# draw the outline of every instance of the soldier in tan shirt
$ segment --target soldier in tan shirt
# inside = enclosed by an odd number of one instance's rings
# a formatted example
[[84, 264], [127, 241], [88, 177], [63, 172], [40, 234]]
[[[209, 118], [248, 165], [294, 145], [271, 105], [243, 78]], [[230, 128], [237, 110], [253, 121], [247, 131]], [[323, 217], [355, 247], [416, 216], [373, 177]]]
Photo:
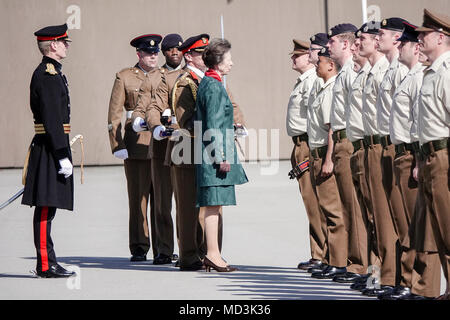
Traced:
[[415, 30], [420, 32], [419, 39], [420, 49], [429, 59], [431, 66], [426, 69], [419, 98], [419, 138], [422, 153], [426, 160], [423, 168], [424, 184], [425, 188], [424, 192], [431, 214], [433, 229], [440, 256], [442, 268], [447, 281], [446, 293], [438, 299], [450, 300], [450, 209], [449, 156], [448, 152], [450, 133], [450, 17], [424, 9], [423, 25]]
[[[131, 115], [136, 106], [140, 86], [145, 80], [159, 73], [157, 66], [159, 49], [158, 45], [163, 37], [152, 34], [138, 37], [132, 40], [130, 44], [136, 49], [139, 62], [133, 67], [124, 69], [116, 74], [109, 105], [108, 120], [108, 128], [112, 153], [118, 158], [124, 160], [124, 165], [127, 182], [129, 205], [129, 246], [132, 256], [130, 261], [145, 261], [150, 245], [149, 232], [147, 218], [147, 207], [150, 201], [151, 236], [153, 245], [153, 256], [158, 254], [155, 237], [153, 192], [151, 181], [151, 161], [148, 156], [148, 149], [151, 137], [150, 133], [146, 131], [136, 133], [132, 128]], [[126, 112], [125, 135], [122, 138], [122, 119], [124, 110]]]
[[307, 129], [308, 107], [308, 100], [314, 83], [317, 78], [315, 66], [308, 61], [309, 43], [299, 40], [294, 39], [294, 49], [291, 53], [292, 65], [292, 69], [300, 73], [289, 99], [286, 121], [287, 134], [292, 138], [294, 145], [291, 157], [291, 162], [294, 172], [298, 172], [295, 177], [298, 182], [300, 191], [309, 221], [311, 260], [299, 263], [298, 268], [304, 270], [320, 265], [323, 261], [324, 255], [325, 235], [322, 229], [322, 215], [315, 195], [311, 184], [309, 164], [306, 165], [304, 171], [300, 169], [296, 171], [296, 167], [301, 167], [305, 162], [309, 162], [309, 153]]

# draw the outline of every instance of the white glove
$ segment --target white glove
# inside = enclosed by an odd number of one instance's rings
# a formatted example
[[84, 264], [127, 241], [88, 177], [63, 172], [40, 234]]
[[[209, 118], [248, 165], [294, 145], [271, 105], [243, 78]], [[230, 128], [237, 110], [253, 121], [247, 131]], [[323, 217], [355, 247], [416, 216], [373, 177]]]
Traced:
[[137, 117], [134, 121], [132, 127], [135, 132], [145, 131], [147, 127], [145, 121], [141, 117]]
[[58, 174], [60, 174], [64, 175], [65, 178], [67, 178], [71, 176], [73, 172], [73, 166], [72, 164], [68, 158], [64, 158], [64, 159], [59, 160], [59, 163], [61, 168], [58, 172]]
[[118, 158], [124, 160], [128, 158], [128, 154], [127, 149], [121, 149], [119, 150], [114, 152], [113, 155]]
[[153, 138], [159, 141], [164, 140], [162, 139], [167, 138], [162, 134], [165, 132], [166, 128], [164, 126], [160, 125], [155, 128], [153, 132]]

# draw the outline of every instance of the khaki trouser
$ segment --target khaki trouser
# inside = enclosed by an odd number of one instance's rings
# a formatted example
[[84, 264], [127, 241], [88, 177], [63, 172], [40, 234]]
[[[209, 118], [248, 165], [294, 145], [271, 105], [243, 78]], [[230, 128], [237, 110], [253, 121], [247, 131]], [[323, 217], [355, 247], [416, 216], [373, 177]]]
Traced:
[[312, 166], [310, 162], [312, 184], [322, 212], [325, 216], [327, 223], [327, 231], [326, 238], [328, 250], [326, 256], [327, 256], [328, 264], [335, 267], [347, 267], [348, 242], [347, 233], [345, 229], [345, 224], [343, 214], [342, 206], [336, 181], [334, 173], [327, 177], [321, 177], [322, 159], [318, 157], [314, 157], [310, 153], [310, 160], [313, 159]]
[[444, 275], [447, 281], [447, 290], [450, 289], [450, 237], [450, 182], [448, 149], [443, 149], [432, 153], [427, 157], [425, 165], [423, 169], [424, 179], [424, 191], [427, 203], [430, 208], [432, 225]]
[[147, 254], [150, 247], [149, 231], [147, 217], [147, 208], [150, 201], [150, 214], [151, 236], [151, 241], [153, 244], [153, 256], [155, 257], [158, 253], [158, 249], [156, 245], [155, 221], [154, 208], [154, 201], [153, 190], [151, 180], [151, 160], [125, 159], [124, 166], [127, 183], [129, 206], [129, 246], [131, 254]]
[[[307, 171], [303, 172], [301, 176], [297, 178], [300, 191], [309, 221], [309, 236], [310, 242], [311, 258], [324, 261], [326, 250], [325, 243], [326, 245], [326, 223], [324, 215], [321, 213], [317, 198], [312, 187], [310, 173], [310, 168]], [[294, 146], [291, 158], [291, 163], [293, 167], [309, 158], [310, 151], [306, 141], [300, 141]], [[312, 160], [309, 165], [312, 166]]]
[[158, 253], [166, 255], [171, 257], [174, 252], [174, 235], [173, 223], [171, 214], [172, 208], [172, 196], [173, 192], [169, 166], [164, 165], [164, 159], [153, 158], [151, 161], [151, 177], [154, 191], [156, 240], [156, 244], [158, 249]]
[[383, 178], [381, 167], [382, 146], [379, 144], [369, 145], [366, 151], [365, 165], [367, 182], [369, 189], [370, 200], [372, 204], [375, 226], [377, 242], [377, 249], [379, 257], [381, 261], [381, 284], [386, 285], [395, 286], [396, 282], [396, 252], [397, 248], [396, 245], [398, 238], [394, 226], [382, 180]]
[[368, 265], [367, 252], [367, 234], [358, 200], [352, 179], [352, 175], [350, 163], [350, 159], [354, 149], [352, 143], [346, 138], [335, 142], [333, 155], [335, 176], [342, 204], [344, 220], [348, 236], [348, 264], [347, 271], [360, 274], [366, 273]]
[[353, 154], [350, 160], [353, 182], [360, 206], [361, 211], [366, 230], [367, 240], [366, 238], [367, 250], [367, 256], [368, 264], [378, 267], [381, 267], [381, 262], [378, 256], [377, 245], [374, 222], [373, 207], [370, 199], [370, 195], [365, 173], [364, 158], [365, 160], [365, 149], [361, 148]]

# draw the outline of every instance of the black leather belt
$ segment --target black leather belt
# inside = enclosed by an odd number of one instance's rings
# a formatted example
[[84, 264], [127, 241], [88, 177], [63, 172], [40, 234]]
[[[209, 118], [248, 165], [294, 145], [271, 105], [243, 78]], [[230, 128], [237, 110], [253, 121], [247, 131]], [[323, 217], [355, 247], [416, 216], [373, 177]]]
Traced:
[[343, 130], [338, 130], [334, 132], [333, 131], [332, 138], [335, 143], [338, 142], [339, 142], [344, 139], [347, 138], [346, 131], [346, 129], [341, 129]]
[[311, 155], [312, 155], [314, 159], [323, 158], [325, 157], [328, 149], [328, 145], [327, 145], [311, 150]]
[[307, 142], [308, 142], [308, 137], [307, 133], [302, 134], [297, 136], [293, 136], [292, 139], [294, 144], [296, 144], [302, 141]]
[[422, 154], [426, 157], [437, 151], [448, 148], [448, 144], [449, 140], [448, 138], [443, 138], [445, 139], [431, 141], [423, 144], [421, 147]]
[[401, 143], [395, 145], [395, 156], [397, 157], [406, 153], [407, 151], [414, 152], [414, 148], [412, 143]]
[[386, 147], [392, 144], [390, 137], [390, 135], [386, 135], [388, 136], [383, 136], [379, 139], [381, 139], [381, 143], [383, 147]]
[[354, 152], [356, 152], [357, 151], [365, 148], [364, 139], [360, 139], [352, 142], [354, 148]]
[[380, 135], [373, 135], [369, 136], [364, 136], [364, 140], [365, 146], [366, 148], [373, 145], [379, 144], [381, 143], [381, 139]]

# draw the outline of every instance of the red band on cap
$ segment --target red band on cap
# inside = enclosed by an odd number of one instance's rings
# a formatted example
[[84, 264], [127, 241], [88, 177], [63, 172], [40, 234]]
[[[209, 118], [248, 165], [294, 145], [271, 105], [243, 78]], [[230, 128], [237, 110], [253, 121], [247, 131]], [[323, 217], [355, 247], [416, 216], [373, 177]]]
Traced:
[[39, 41], [48, 41], [55, 40], [61, 38], [68, 37], [68, 35], [66, 31], [63, 35], [47, 37], [42, 36], [38, 36], [37, 39]]
[[[184, 50], [182, 50], [183, 55], [184, 54], [189, 51], [194, 49], [207, 46], [209, 44], [209, 40], [206, 38], [202, 38], [200, 39], [194, 43], [188, 48]], [[204, 39], [206, 42], [206, 43], [203, 41]]]

